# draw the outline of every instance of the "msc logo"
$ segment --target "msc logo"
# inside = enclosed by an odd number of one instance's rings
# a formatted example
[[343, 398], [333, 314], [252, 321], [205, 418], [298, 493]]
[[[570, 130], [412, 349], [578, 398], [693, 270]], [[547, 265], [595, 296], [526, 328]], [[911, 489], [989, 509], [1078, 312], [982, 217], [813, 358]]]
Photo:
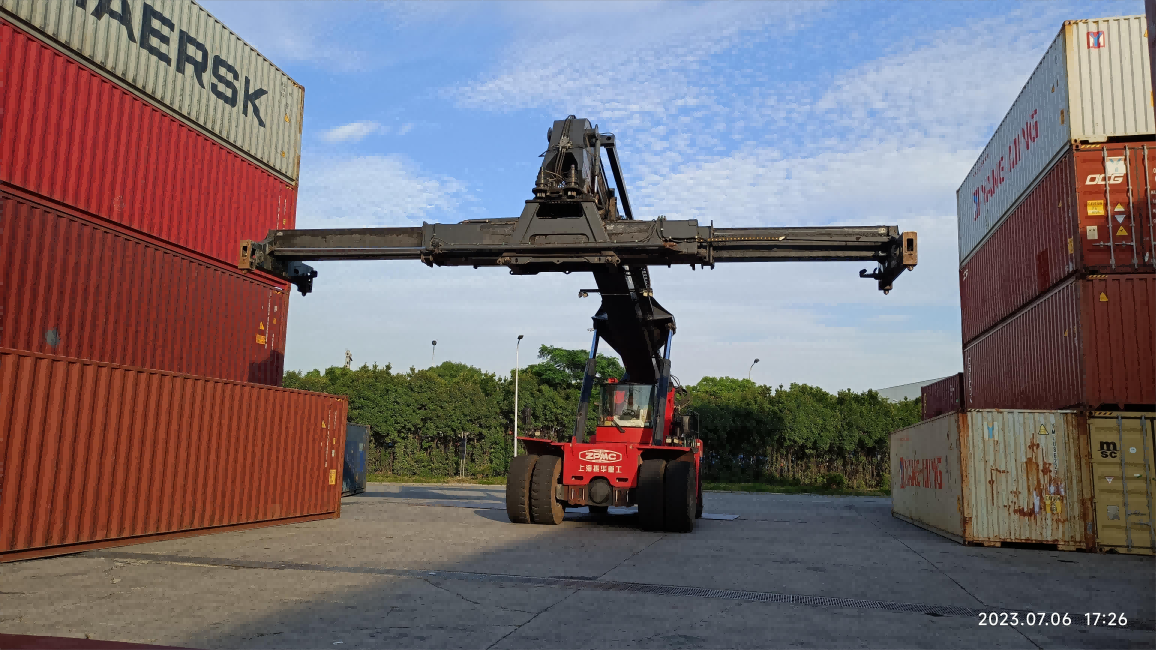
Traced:
[[1118, 448], [1116, 442], [1102, 441], [1099, 445], [1101, 458], [1116, 458], [1118, 454]]
[[582, 461], [602, 463], [615, 463], [622, 460], [622, 454], [615, 451], [600, 449], [591, 449], [579, 452], [579, 457]]
[[1103, 31], [1095, 31], [1093, 32], [1088, 32], [1086, 36], [1087, 38], [1087, 49], [1099, 49], [1104, 47], [1106, 43], [1105, 32]]

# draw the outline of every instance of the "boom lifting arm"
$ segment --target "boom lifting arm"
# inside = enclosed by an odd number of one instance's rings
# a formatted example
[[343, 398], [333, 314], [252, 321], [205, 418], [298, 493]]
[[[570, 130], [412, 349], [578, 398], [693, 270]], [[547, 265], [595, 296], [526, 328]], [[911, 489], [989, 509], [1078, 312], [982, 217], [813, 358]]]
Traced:
[[[635, 220], [623, 180], [614, 135], [601, 133], [587, 120], [572, 116], [554, 122], [547, 134], [549, 143], [532, 192], [518, 218], [469, 220], [454, 224], [424, 224], [420, 227], [284, 230], [271, 231], [263, 241], [242, 240], [239, 267], [267, 271], [291, 281], [303, 295], [309, 293], [317, 273], [304, 262], [330, 260], [419, 260], [431, 266], [508, 267], [515, 276], [546, 272], [592, 272], [598, 289], [581, 290], [580, 295], [599, 291], [603, 303], [593, 318], [596, 332], [584, 382], [575, 440], [583, 439], [598, 339], [604, 340], [620, 355], [631, 382], [659, 384], [655, 444], [661, 444], [674, 317], [654, 300], [647, 266], [683, 264], [708, 266], [728, 262], [815, 261], [859, 261], [877, 264], [873, 271], [861, 270], [859, 276], [874, 279], [885, 294], [899, 275], [917, 264], [917, 235], [891, 226], [720, 228], [693, 220]], [[604, 149], [615, 185], [611, 188], [602, 161]]]

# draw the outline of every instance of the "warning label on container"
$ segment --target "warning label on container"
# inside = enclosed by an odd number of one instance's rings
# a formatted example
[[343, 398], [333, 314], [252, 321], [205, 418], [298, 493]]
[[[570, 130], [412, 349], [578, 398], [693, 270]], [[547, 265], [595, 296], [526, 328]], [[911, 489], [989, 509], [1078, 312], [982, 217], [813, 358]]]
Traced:
[[1117, 203], [1114, 208], [1113, 212], [1123, 212], [1125, 211], [1124, 207], [1121, 203]]
[[1122, 225], [1117, 231], [1115, 234], [1118, 236], [1127, 236], [1128, 234], [1124, 227]]
[[1101, 292], [1099, 296], [1099, 301], [1104, 302], [1108, 302], [1109, 300], [1105, 293]]
[[1086, 203], [1087, 213], [1089, 216], [1104, 215], [1105, 213], [1104, 201], [1100, 200], [1091, 200]]

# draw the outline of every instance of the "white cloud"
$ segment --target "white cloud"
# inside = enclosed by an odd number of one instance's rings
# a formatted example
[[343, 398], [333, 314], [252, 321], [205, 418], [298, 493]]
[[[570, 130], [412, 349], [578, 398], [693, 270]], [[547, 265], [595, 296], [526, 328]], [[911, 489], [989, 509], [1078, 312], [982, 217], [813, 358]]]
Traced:
[[370, 135], [379, 134], [388, 134], [388, 128], [375, 121], [358, 121], [339, 126], [325, 131], [321, 135], [322, 139], [332, 143], [343, 142], [357, 142]]
[[298, 228], [408, 225], [419, 224], [426, 218], [449, 215], [452, 221], [460, 220], [461, 216], [450, 213], [472, 201], [464, 183], [451, 177], [427, 175], [414, 164], [399, 156], [327, 157], [307, 154], [303, 158], [303, 166], [298, 201]]
[[[759, 31], [773, 22], [778, 30], [795, 29], [794, 18], [817, 5], [794, 6], [783, 3], [707, 3], [700, 5], [661, 3], [606, 3], [599, 5], [600, 18], [594, 30], [567, 30], [541, 38], [558, 20], [573, 17], [573, 5], [557, 5], [557, 14], [549, 11], [554, 5], [532, 4], [534, 11], [520, 31], [535, 35], [513, 43], [494, 72], [451, 93], [463, 107], [508, 110], [543, 107], [562, 114], [569, 112], [629, 124], [643, 114], [663, 118], [690, 107], [715, 107], [718, 101], [710, 84], [692, 85], [686, 72], [699, 67], [713, 55], [759, 38]], [[581, 58], [568, 54], [582, 52]]]

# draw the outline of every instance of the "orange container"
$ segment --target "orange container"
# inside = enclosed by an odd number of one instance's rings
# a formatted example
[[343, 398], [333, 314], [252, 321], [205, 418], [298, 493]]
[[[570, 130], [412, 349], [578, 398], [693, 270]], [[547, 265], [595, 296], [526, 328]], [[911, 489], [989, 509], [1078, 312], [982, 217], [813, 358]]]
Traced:
[[0, 561], [48, 556], [104, 547], [339, 516], [347, 401], [335, 396], [70, 359], [0, 348], [0, 531]]

